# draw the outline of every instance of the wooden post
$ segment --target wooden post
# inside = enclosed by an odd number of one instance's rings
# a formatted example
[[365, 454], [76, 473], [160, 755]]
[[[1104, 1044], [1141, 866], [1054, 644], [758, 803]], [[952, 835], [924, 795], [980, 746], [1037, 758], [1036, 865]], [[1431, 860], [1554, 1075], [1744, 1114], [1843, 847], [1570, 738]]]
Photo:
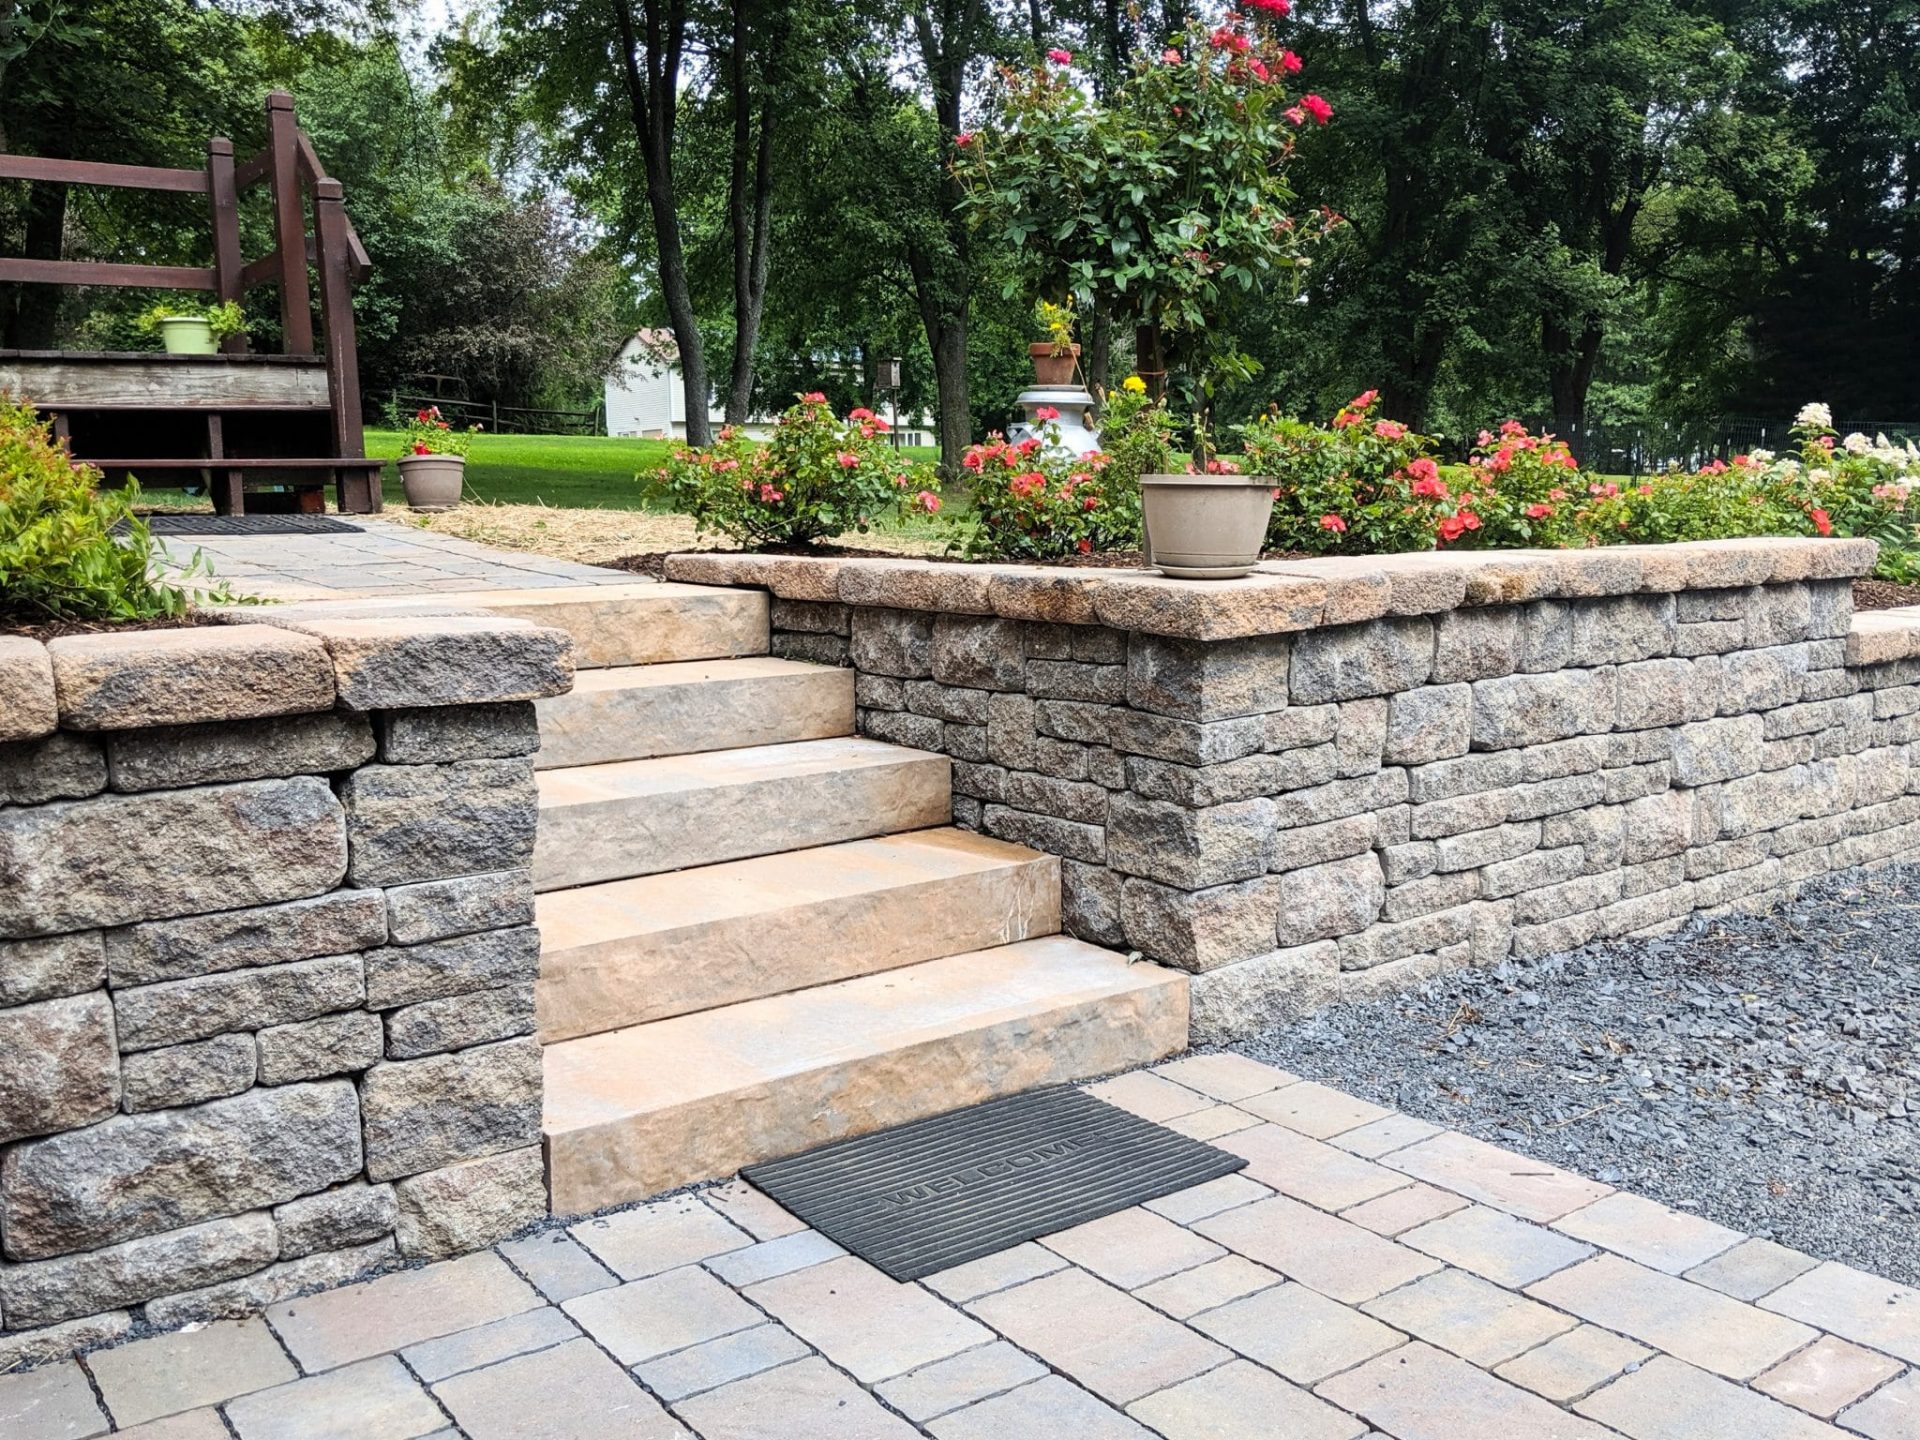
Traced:
[[285, 353], [305, 355], [314, 354], [312, 319], [306, 260], [306, 231], [298, 169], [298, 135], [291, 94], [276, 90], [267, 96], [269, 173], [280, 273], [281, 312]]
[[[238, 193], [232, 144], [229, 140], [215, 137], [208, 144], [208, 189], [211, 207], [216, 304], [242, 300], [243, 290], [241, 276], [243, 266], [238, 217]], [[243, 331], [222, 338], [221, 350], [231, 354], [245, 353], [248, 339]]]
[[[332, 424], [333, 455], [342, 458], [363, 458], [364, 441], [352, 302], [350, 230], [343, 203], [343, 189], [339, 181], [325, 178], [314, 185], [315, 230]], [[383, 506], [379, 471], [338, 471], [339, 508], [344, 512], [371, 514]]]
[[[230, 469], [214, 469], [209, 472], [211, 495], [217, 514], [239, 516], [244, 514], [244, 490], [242, 472]], [[223, 416], [217, 411], [208, 413], [207, 417], [209, 458], [215, 461], [226, 458], [224, 439]]]

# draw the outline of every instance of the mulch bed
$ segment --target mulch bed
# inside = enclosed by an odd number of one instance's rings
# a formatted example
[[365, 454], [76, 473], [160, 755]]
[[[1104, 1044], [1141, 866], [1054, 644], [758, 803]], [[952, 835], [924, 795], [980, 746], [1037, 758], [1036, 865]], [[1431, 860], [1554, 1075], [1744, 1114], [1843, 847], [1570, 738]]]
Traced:
[[66, 636], [101, 633], [180, 629], [221, 623], [217, 618], [198, 612], [191, 612], [185, 616], [113, 621], [50, 619], [33, 619], [0, 615], [0, 635], [25, 637], [43, 642]]
[[1920, 605], [1920, 585], [1903, 585], [1876, 579], [1866, 578], [1853, 581], [1853, 603], [1856, 611], [1875, 610]]
[[[1003, 563], [989, 560], [968, 560], [961, 557], [918, 557], [887, 551], [824, 544], [783, 548], [769, 548], [749, 553], [812, 557], [889, 560], [925, 558], [943, 563]], [[1056, 568], [1146, 568], [1147, 560], [1144, 551], [1131, 550], [1077, 555], [1047, 560], [1013, 562]], [[738, 554], [738, 551], [678, 551], [636, 554], [599, 562], [609, 567], [661, 579], [664, 573], [664, 562], [669, 554]], [[1311, 557], [1301, 552], [1267, 551], [1260, 558], [1270, 561], [1307, 559]]]

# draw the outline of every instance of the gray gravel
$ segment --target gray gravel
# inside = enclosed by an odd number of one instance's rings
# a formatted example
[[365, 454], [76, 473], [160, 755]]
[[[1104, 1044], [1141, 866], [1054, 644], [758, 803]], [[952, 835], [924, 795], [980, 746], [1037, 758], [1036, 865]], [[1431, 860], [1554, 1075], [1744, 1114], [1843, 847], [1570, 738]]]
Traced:
[[1595, 945], [1568, 957], [1449, 976], [1421, 990], [1326, 1010], [1235, 1045], [1243, 1053], [1783, 1244], [1920, 1284], [1920, 1138], [1912, 1111], [1920, 1111], [1920, 866], [1833, 876], [1769, 915], [1694, 922], [1669, 937]]

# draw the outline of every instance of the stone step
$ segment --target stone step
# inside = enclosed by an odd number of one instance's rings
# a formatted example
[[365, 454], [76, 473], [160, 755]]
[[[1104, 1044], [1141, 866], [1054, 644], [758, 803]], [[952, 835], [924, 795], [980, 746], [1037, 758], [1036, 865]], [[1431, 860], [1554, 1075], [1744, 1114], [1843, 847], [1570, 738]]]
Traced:
[[551, 1045], [544, 1050], [546, 1137], [554, 1214], [578, 1214], [636, 1200], [691, 1182], [725, 1176], [748, 1164], [1050, 1083], [1076, 1080], [1154, 1061], [1183, 1049], [1188, 1031], [1186, 975], [1056, 935], [919, 963], [904, 968]]
[[592, 669], [577, 672], [572, 692], [537, 702], [542, 745], [535, 764], [548, 769], [849, 735], [854, 731], [854, 673], [850, 670], [759, 656]]
[[949, 758], [854, 736], [542, 771], [538, 776], [539, 824], [534, 861], [536, 889], [545, 891], [694, 867], [946, 824], [951, 818]]
[[540, 1039], [547, 1044], [672, 1016], [747, 1001], [1057, 932], [1060, 919], [1059, 859], [968, 832], [943, 827], [544, 894], [537, 905], [543, 952], [537, 993]]
[[435, 596], [436, 601], [462, 603], [568, 631], [574, 642], [574, 663], [579, 670], [765, 654], [769, 647], [769, 601], [766, 592], [637, 580], [632, 585], [594, 585], [487, 591]]

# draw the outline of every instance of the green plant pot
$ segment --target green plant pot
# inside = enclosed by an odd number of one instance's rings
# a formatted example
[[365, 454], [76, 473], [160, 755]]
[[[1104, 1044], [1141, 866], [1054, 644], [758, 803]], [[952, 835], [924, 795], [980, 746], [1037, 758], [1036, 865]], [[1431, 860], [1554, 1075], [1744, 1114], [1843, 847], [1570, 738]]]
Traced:
[[161, 320], [159, 326], [165, 352], [172, 354], [211, 355], [218, 352], [209, 322], [202, 317], [172, 316]]

